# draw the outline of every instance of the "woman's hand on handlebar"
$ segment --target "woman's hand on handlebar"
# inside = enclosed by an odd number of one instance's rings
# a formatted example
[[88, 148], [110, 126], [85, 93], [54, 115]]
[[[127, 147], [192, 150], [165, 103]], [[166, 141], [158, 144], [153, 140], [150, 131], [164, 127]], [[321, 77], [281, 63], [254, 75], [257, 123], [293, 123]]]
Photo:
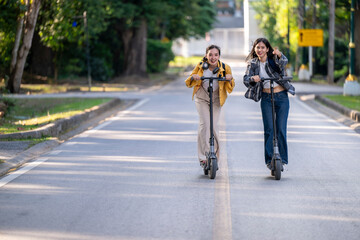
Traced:
[[201, 80], [201, 77], [199, 75], [195, 74], [194, 73], [191, 77], [192, 80]]
[[256, 75], [251, 77], [252, 78], [254, 82], [260, 82], [261, 80], [261, 79], [259, 75]]
[[231, 74], [226, 74], [225, 78], [227, 79], [225, 80], [231, 81], [233, 78]]

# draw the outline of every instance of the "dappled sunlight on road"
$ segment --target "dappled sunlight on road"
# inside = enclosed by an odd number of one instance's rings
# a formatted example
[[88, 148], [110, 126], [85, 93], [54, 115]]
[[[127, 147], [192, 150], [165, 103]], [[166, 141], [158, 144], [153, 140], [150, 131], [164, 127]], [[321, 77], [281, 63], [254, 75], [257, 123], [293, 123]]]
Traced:
[[[112, 131], [112, 134], [105, 137], [102, 137], [102, 139], [113, 139], [117, 141], [122, 140], [131, 140], [152, 141], [154, 140], [159, 141], [178, 141], [195, 142], [196, 140], [197, 139], [193, 137], [198, 133], [195, 131], [173, 132], [166, 132], [146, 131]], [[99, 133], [106, 134], [106, 131], [99, 131]]]
[[280, 218], [285, 220], [289, 220], [293, 219], [298, 221], [301, 220], [314, 220], [342, 222], [360, 222], [360, 218], [352, 218], [336, 216], [326, 215], [305, 214], [294, 214], [288, 213], [270, 212], [266, 213], [262, 212], [241, 212], [239, 215], [250, 217], [265, 218], [269, 218], [271, 219], [276, 218]]
[[[24, 228], [26, 229], [19, 229], [13, 230], [9, 229], [5, 231], [0, 231], [4, 234], [1, 235], [5, 235], [7, 236], [1, 239], [6, 240], [19, 240], [26, 239], [47, 240], [78, 240], [82, 239], [91, 240], [97, 240], [103, 238], [103, 234], [98, 236], [92, 234], [76, 233], [70, 233], [62, 231], [56, 231], [34, 230], [28, 229]], [[105, 239], [113, 240], [120, 239], [117, 237], [112, 237], [110, 236]]]

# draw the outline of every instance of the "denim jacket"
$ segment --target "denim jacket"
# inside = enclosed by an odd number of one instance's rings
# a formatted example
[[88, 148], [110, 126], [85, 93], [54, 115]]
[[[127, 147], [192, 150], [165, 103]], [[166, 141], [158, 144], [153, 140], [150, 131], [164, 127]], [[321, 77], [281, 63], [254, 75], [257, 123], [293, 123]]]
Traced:
[[[247, 67], [243, 80], [243, 84], [244, 83], [246, 87], [253, 86], [255, 85], [255, 83], [251, 78], [251, 77], [256, 75], [260, 75], [260, 61], [258, 58], [254, 58], [250, 60], [249, 59]], [[276, 57], [275, 58], [275, 64], [279, 66], [281, 72], [280, 74], [278, 73], [270, 67], [270, 66], [267, 60], [265, 64], [265, 69], [269, 77], [275, 77], [277, 78], [281, 76], [286, 76], [286, 71], [285, 67], [288, 62], [288, 60], [283, 53], [280, 58]], [[295, 94], [295, 90], [293, 86], [288, 82], [276, 82], [283, 87], [292, 94], [294, 95]]]

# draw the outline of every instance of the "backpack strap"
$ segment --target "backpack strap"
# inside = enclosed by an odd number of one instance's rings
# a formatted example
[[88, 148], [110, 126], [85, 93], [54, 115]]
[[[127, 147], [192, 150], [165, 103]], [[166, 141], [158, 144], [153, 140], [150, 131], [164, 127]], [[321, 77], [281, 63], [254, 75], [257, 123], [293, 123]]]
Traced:
[[225, 63], [224, 62], [220, 62], [222, 63], [222, 68], [224, 69], [222, 74], [224, 75], [221, 77], [225, 77], [226, 74], [225, 69]]

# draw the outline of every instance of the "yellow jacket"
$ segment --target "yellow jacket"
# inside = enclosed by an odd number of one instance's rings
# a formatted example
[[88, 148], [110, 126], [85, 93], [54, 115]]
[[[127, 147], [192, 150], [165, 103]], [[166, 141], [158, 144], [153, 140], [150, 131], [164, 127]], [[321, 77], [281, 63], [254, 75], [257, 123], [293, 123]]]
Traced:
[[[193, 99], [196, 92], [200, 89], [202, 82], [202, 80], [193, 80], [191, 79], [192, 75], [196, 74], [200, 76], [200, 77], [203, 76], [202, 62], [201, 62], [197, 64], [197, 65], [194, 69], [191, 74], [185, 81], [186, 86], [190, 88], [194, 87], [192, 98]], [[227, 97], [227, 93], [229, 93], [230, 94], [235, 86], [235, 84], [234, 77], [230, 82], [228, 81], [219, 81], [219, 96], [220, 104], [222, 107], [225, 102]], [[224, 70], [220, 61], [218, 61], [218, 68], [219, 66], [218, 76], [223, 73]], [[230, 66], [229, 67], [226, 63], [225, 66], [225, 75], [228, 74], [232, 74]]]

